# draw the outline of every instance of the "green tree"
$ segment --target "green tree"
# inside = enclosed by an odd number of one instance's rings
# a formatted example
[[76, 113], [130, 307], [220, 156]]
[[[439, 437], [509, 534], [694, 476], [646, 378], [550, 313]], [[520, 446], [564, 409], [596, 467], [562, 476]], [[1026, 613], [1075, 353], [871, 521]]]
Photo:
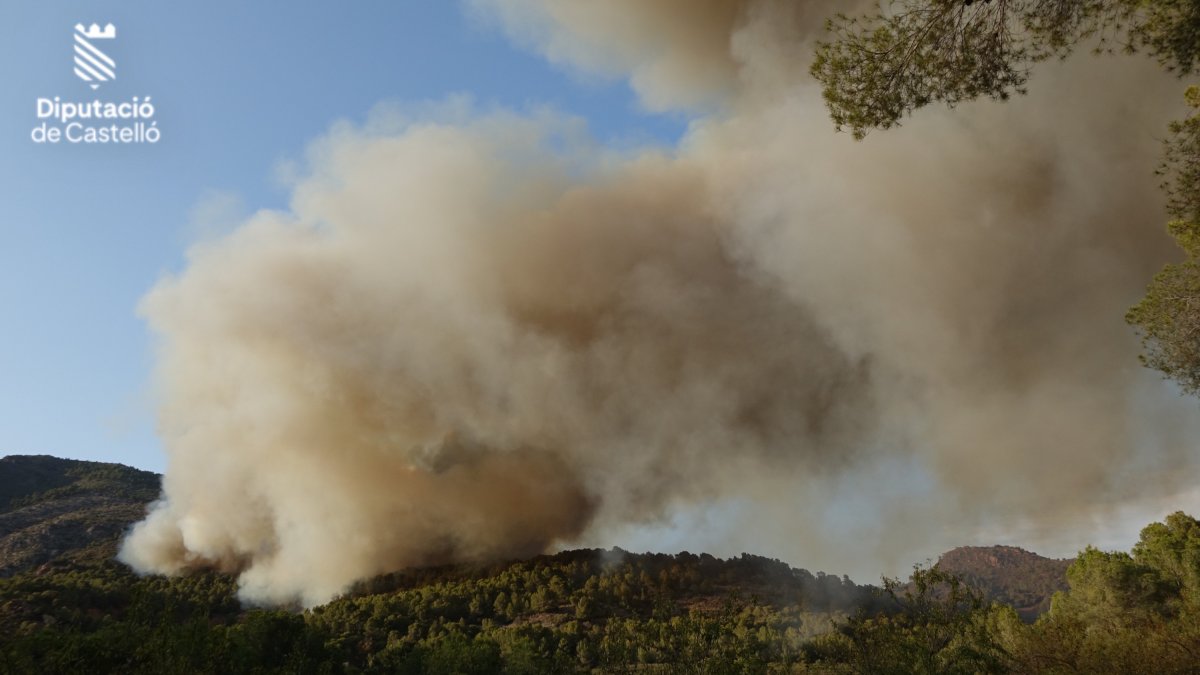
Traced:
[[1172, 219], [1167, 228], [1185, 254], [1185, 261], [1166, 265], [1153, 279], [1144, 298], [1127, 313], [1126, 320], [1139, 329], [1144, 349], [1141, 360], [1147, 366], [1161, 371], [1191, 394], [1200, 394], [1200, 87], [1189, 87], [1186, 98], [1193, 111], [1188, 117], [1171, 125], [1172, 136], [1166, 143], [1166, 159], [1163, 166], [1168, 211]]
[[1095, 37], [1098, 50], [1111, 51], [1114, 44], [1127, 52], [1144, 52], [1156, 58], [1167, 70], [1190, 75], [1200, 54], [1200, 3], [1195, 0], [941, 0], [893, 0], [888, 12], [862, 16], [837, 15], [826, 24], [832, 39], [819, 44], [811, 72], [823, 85], [823, 93], [836, 125], [849, 128], [860, 139], [870, 128], [890, 128], [914, 110], [937, 101], [951, 105], [983, 96], [1003, 100], [1022, 92], [1034, 65], [1049, 58], [1065, 56], [1085, 41]]
[[[890, 11], [861, 16], [838, 15], [826, 24], [832, 39], [819, 44], [811, 72], [820, 81], [833, 122], [861, 140], [871, 128], [889, 129], [915, 110], [935, 102], [952, 105], [981, 97], [1003, 100], [1022, 92], [1037, 62], [1063, 57], [1089, 41], [1100, 52], [1144, 53], [1156, 59], [1166, 70], [1183, 76], [1193, 74], [1200, 56], [1200, 0], [892, 0]], [[1143, 340], [1142, 362], [1180, 383], [1186, 392], [1200, 395], [1200, 116], [1200, 91], [1193, 87], [1186, 94], [1194, 113], [1172, 124], [1162, 171], [1172, 220], [1167, 228], [1186, 253], [1184, 262], [1168, 265], [1151, 281], [1144, 299], [1128, 311], [1125, 319], [1137, 329]]]
[[[818, 640], [811, 648], [813, 659], [827, 664], [840, 663], [849, 666], [851, 672], [868, 674], [955, 673], [1008, 673], [1009, 654], [992, 630], [992, 609], [986, 605], [981, 594], [964, 584], [956, 576], [935, 567], [926, 569], [916, 568], [907, 584], [895, 579], [885, 579], [885, 592], [893, 606], [883, 613], [862, 613], [839, 625], [837, 634]], [[1010, 607], [996, 612], [1007, 612], [1015, 622], [1015, 614]]]
[[1055, 595], [1051, 611], [1030, 628], [1009, 627], [1005, 638], [1021, 672], [1144, 672], [1150, 663], [1158, 673], [1192, 673], [1200, 659], [1200, 597], [1200, 522], [1181, 512], [1143, 528], [1140, 540], [1130, 553], [1101, 551], [1088, 546], [1068, 569], [1069, 590]]
[[1170, 584], [1180, 604], [1186, 608], [1200, 609], [1200, 521], [1182, 512], [1177, 512], [1167, 517], [1164, 523], [1153, 523], [1142, 530], [1139, 542], [1133, 549], [1134, 559], [1154, 570], [1166, 582]]

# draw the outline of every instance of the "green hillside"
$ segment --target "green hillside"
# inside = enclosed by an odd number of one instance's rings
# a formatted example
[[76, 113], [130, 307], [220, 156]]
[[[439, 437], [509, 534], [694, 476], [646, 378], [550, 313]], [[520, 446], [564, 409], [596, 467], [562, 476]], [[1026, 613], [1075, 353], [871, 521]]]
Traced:
[[636, 554], [616, 549], [585, 549], [514, 561], [405, 570], [363, 581], [330, 603], [306, 610], [251, 608], [239, 603], [234, 577], [209, 571], [177, 577], [139, 576], [110, 558], [120, 535], [157, 493], [157, 476], [123, 467], [40, 457], [12, 457], [1, 460], [5, 504], [0, 521], [21, 526], [0, 532], [9, 576], [0, 579], [0, 673], [1093, 673], [1195, 673], [1200, 653], [1200, 523], [1181, 512], [1147, 527], [1131, 553], [1105, 553], [1089, 548], [1066, 567], [1067, 589], [1054, 594], [1051, 609], [1030, 625], [1012, 607], [988, 598], [1007, 598], [1021, 608], [1062, 584], [1059, 573], [1065, 564], [1010, 547], [956, 549], [905, 581], [890, 580], [880, 589], [748, 554], [725, 560], [702, 554]]

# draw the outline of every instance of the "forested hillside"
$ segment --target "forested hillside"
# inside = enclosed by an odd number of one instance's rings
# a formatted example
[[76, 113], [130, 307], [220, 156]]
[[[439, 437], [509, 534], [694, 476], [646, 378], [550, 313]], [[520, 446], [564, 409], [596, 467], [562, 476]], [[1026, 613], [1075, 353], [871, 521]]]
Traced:
[[[119, 506], [151, 499], [157, 477], [130, 469], [47, 458], [5, 458], [4, 519], [42, 504], [48, 517], [18, 531], [58, 532], [49, 538], [63, 547], [21, 546], [8, 564], [21, 570], [0, 581], [0, 673], [544, 673], [791, 673], [1005, 673], [1143, 672], [1194, 673], [1200, 648], [1200, 523], [1181, 513], [1146, 528], [1131, 554], [1086, 550], [1067, 569], [1068, 588], [1054, 596], [1052, 609], [1030, 625], [1015, 610], [974, 590], [1028, 609], [1030, 600], [1062, 583], [1055, 574], [1067, 564], [1010, 547], [966, 548], [949, 552], [932, 568], [918, 568], [909, 581], [889, 580], [879, 589], [747, 554], [726, 561], [703, 554], [636, 554], [616, 549], [573, 550], [526, 560], [405, 570], [363, 581], [335, 601], [313, 608], [254, 609], [240, 604], [233, 577], [206, 570], [178, 577], [140, 576], [111, 559]], [[0, 530], [5, 542], [15, 533]]]
[[1067, 570], [1072, 561], [1047, 558], [1014, 546], [993, 546], [987, 547], [972, 546], [955, 548], [943, 554], [936, 563], [939, 569], [952, 574], [984, 594], [986, 599], [1012, 606], [1023, 620], [1032, 621], [1050, 609], [1051, 599], [1054, 594], [1068, 589]]
[[243, 672], [257, 667], [305, 672], [571, 672], [599, 668], [611, 670], [635, 664], [724, 666], [735, 672], [798, 661], [805, 642], [862, 609], [882, 606], [875, 590], [834, 576], [808, 573], [771, 560], [747, 555], [726, 561], [703, 555], [636, 555], [617, 550], [575, 550], [525, 561], [476, 567], [444, 567], [389, 575], [364, 583], [340, 599], [308, 611], [242, 609], [230, 577], [209, 572], [172, 579], [157, 577], [138, 578], [118, 563], [66, 564], [0, 581], [0, 630], [8, 637], [4, 662], [16, 672], [32, 672], [48, 664], [53, 672]]
[[7, 456], [0, 459], [0, 576], [6, 576], [56, 560], [102, 560], [113, 557], [118, 542], [131, 523], [142, 517], [146, 504], [158, 496], [160, 489], [159, 475], [122, 465], [62, 459], [48, 456]]

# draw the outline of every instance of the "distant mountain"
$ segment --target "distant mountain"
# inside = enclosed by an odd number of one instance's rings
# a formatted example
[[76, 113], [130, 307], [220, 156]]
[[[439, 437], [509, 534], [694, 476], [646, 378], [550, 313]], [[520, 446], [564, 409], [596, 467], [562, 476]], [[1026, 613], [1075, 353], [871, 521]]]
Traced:
[[954, 574], [984, 593], [989, 599], [1013, 606], [1024, 620], [1030, 621], [1049, 609], [1051, 597], [1055, 592], [1067, 590], [1066, 571], [1073, 560], [1047, 558], [1014, 546], [991, 546], [987, 547], [959, 547], [947, 552], [940, 557], [936, 567]]
[[63, 459], [45, 455], [33, 456], [12, 455], [0, 458], [0, 578], [35, 569], [48, 563], [107, 559], [115, 555], [120, 538], [130, 525], [144, 516], [146, 504], [159, 496], [160, 475], [119, 464]]

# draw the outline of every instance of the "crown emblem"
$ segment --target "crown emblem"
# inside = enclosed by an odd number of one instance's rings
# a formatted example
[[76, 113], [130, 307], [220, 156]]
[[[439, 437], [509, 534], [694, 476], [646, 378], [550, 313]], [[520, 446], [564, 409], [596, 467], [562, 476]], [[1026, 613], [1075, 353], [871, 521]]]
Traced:
[[94, 23], [85, 28], [82, 24], [76, 24], [75, 30], [85, 38], [94, 39], [104, 39], [115, 38], [116, 34], [116, 30], [113, 24], [109, 23], [103, 29], [97, 24]]

